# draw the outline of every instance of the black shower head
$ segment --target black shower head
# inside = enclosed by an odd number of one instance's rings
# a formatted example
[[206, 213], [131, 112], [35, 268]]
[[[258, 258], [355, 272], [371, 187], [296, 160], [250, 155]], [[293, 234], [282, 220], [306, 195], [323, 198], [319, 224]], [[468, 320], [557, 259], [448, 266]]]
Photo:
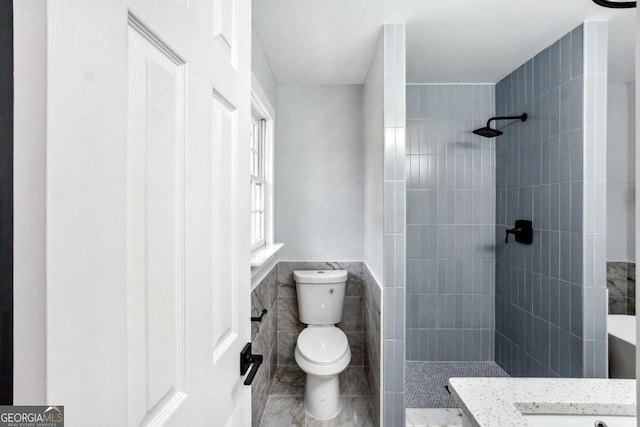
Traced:
[[488, 138], [493, 138], [499, 136], [503, 134], [503, 132], [489, 127], [482, 127], [484, 128], [477, 129], [472, 132], [475, 134]]
[[494, 117], [490, 118], [487, 122], [487, 126], [479, 129], [474, 130], [473, 133], [487, 138], [493, 138], [499, 136], [503, 134], [503, 132], [495, 129], [491, 128], [490, 123], [495, 120], [511, 120], [518, 119], [524, 122], [527, 120], [527, 113], [523, 113], [522, 115], [518, 116]]

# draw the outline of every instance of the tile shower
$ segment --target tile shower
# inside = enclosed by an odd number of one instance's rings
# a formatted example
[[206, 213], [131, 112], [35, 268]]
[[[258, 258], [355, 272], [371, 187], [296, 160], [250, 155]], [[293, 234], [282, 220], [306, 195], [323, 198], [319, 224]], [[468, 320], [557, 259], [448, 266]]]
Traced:
[[340, 375], [341, 395], [343, 410], [336, 421], [343, 425], [354, 424], [357, 419], [365, 425], [376, 425], [380, 412], [380, 287], [373, 279], [363, 262], [279, 262], [252, 292], [252, 315], [256, 317], [265, 307], [270, 307], [264, 321], [253, 325], [254, 352], [267, 355], [265, 362], [252, 387], [253, 426], [280, 426], [285, 425], [310, 426], [335, 425], [330, 422], [321, 422], [308, 416], [304, 408], [304, 395], [305, 375], [297, 365], [293, 357], [297, 336], [305, 326], [298, 321], [297, 300], [293, 270], [343, 269], [348, 271], [348, 276], [343, 321], [338, 325], [347, 335], [352, 355], [350, 366]]
[[[606, 23], [586, 22], [535, 56], [495, 85], [407, 85], [407, 145], [406, 166], [407, 188], [407, 372], [406, 379], [407, 407], [439, 408], [456, 406], [444, 387], [449, 376], [543, 376], [606, 377], [606, 344], [605, 340], [606, 292], [604, 241], [606, 162], [604, 157], [606, 117]], [[617, 272], [617, 284], [608, 284], [620, 292], [614, 304], [628, 310], [635, 301], [635, 286], [630, 290], [626, 264], [623, 272], [620, 266], [608, 268]], [[519, 115], [528, 112], [527, 122], [499, 122], [493, 125], [505, 134], [492, 140], [471, 134], [493, 116]], [[513, 227], [516, 219], [533, 220], [533, 245], [505, 243], [505, 231]]]

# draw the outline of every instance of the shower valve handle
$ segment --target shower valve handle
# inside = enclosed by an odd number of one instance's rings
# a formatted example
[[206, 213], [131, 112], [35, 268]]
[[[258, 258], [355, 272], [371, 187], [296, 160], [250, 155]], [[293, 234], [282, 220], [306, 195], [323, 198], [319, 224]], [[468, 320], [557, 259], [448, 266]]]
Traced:
[[516, 242], [524, 244], [532, 244], [533, 236], [533, 231], [532, 222], [528, 220], [516, 220], [514, 228], [506, 230], [505, 243], [509, 243], [509, 235], [513, 234]]
[[522, 232], [522, 229], [520, 228], [512, 228], [514, 229], [510, 229], [506, 230], [505, 243], [508, 244], [509, 242], [509, 234], [513, 234], [515, 236]]

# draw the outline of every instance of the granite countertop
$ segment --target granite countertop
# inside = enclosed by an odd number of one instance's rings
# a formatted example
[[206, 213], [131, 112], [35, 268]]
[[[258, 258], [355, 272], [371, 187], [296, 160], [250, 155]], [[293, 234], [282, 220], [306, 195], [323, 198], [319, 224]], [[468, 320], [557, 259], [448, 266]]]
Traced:
[[462, 410], [472, 425], [478, 427], [509, 426], [531, 426], [521, 414], [579, 414], [602, 415], [636, 415], [636, 380], [596, 379], [525, 378], [449, 378], [450, 390], [459, 403]]

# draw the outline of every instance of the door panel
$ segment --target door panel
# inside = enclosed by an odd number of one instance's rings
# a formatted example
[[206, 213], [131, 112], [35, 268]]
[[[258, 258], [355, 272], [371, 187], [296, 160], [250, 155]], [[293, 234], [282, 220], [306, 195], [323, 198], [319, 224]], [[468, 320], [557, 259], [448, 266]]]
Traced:
[[225, 56], [235, 68], [237, 64], [237, 41], [238, 23], [237, 19], [238, 7], [238, 0], [214, 0], [213, 25], [213, 35], [220, 48], [224, 53]]
[[186, 371], [185, 334], [184, 213], [184, 86], [184, 63], [136, 20], [130, 18], [129, 43], [127, 166], [127, 263], [129, 374], [129, 389], [137, 391], [129, 396], [130, 419], [132, 425], [147, 425], [157, 421], [158, 417], [170, 417], [185, 398]]
[[[250, 0], [49, 0], [47, 25], [49, 34], [47, 160], [47, 272], [48, 398], [69, 406], [68, 425], [191, 426], [244, 426], [250, 424], [250, 392], [239, 373], [239, 353], [250, 337], [250, 307], [248, 146], [250, 106]], [[110, 408], [115, 417], [95, 417], [95, 408]]]
[[[213, 189], [214, 215], [212, 216], [214, 233], [212, 265], [214, 269], [213, 276], [212, 322], [213, 332], [213, 364], [220, 363], [222, 358], [234, 344], [238, 346], [238, 294], [236, 288], [224, 285], [235, 280], [233, 272], [234, 258], [233, 248], [235, 243], [233, 234], [235, 221], [232, 212], [232, 195], [230, 181], [232, 174], [233, 161], [232, 152], [234, 147], [238, 146], [237, 110], [225, 99], [214, 90], [212, 100], [212, 157], [211, 162], [214, 167]], [[224, 363], [229, 363], [228, 368], [232, 371], [236, 360], [230, 359]]]

